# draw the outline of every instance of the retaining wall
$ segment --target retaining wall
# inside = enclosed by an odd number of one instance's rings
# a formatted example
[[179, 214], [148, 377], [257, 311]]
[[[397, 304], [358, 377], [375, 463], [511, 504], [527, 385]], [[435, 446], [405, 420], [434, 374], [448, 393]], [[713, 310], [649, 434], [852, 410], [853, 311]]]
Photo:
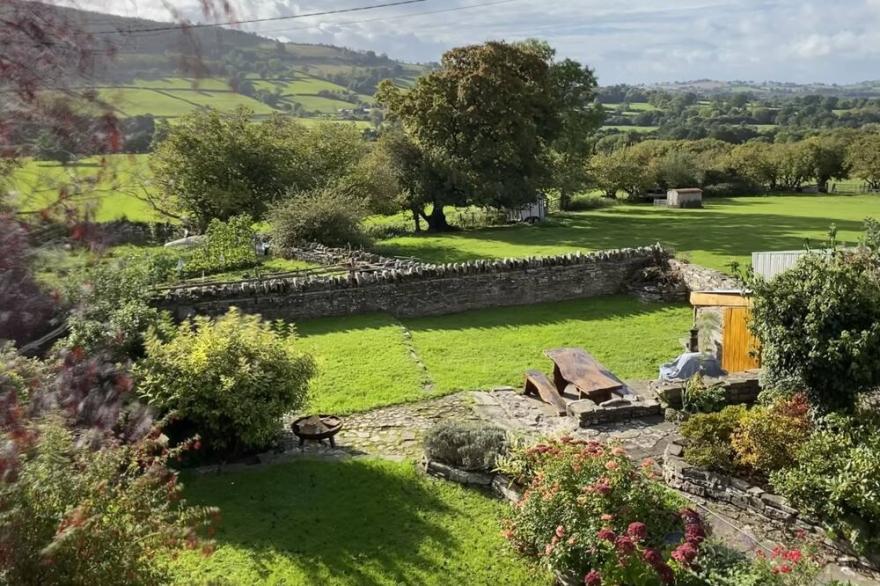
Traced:
[[343, 276], [270, 279], [227, 284], [203, 285], [164, 291], [155, 301], [158, 306], [170, 310], [180, 318], [194, 314], [218, 315], [235, 306], [248, 313], [258, 313], [269, 319], [307, 319], [375, 312], [386, 312], [401, 317], [445, 314], [489, 307], [522, 305], [591, 297], [618, 293], [635, 273], [648, 266], [665, 264], [668, 254], [658, 245], [647, 247], [603, 251], [590, 254], [577, 253], [550, 257], [477, 261], [440, 265], [417, 265], [371, 273], [353, 273]]

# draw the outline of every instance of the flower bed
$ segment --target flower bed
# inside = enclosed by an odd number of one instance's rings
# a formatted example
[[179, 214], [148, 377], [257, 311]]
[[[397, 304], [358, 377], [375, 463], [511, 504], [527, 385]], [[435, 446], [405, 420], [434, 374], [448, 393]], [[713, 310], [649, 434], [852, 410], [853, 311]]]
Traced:
[[781, 496], [767, 491], [762, 487], [739, 478], [691, 465], [684, 458], [685, 442], [680, 439], [670, 441], [664, 453], [663, 464], [663, 474], [665, 482], [671, 487], [693, 495], [728, 504], [758, 516], [784, 531], [809, 532], [819, 539], [843, 561], [851, 562], [853, 558], [857, 559], [859, 564], [866, 568], [877, 568], [877, 561], [861, 557], [846, 541], [834, 540], [826, 538], [827, 531], [820, 521], [802, 513], [792, 506], [788, 500]]
[[683, 501], [653, 479], [653, 462], [633, 463], [622, 448], [564, 437], [524, 449], [515, 449], [500, 465], [500, 469], [526, 489], [505, 523], [504, 534], [521, 554], [540, 559], [566, 584], [670, 584], [675, 582], [677, 573], [684, 573], [697, 556], [706, 533], [697, 512], [682, 507]]

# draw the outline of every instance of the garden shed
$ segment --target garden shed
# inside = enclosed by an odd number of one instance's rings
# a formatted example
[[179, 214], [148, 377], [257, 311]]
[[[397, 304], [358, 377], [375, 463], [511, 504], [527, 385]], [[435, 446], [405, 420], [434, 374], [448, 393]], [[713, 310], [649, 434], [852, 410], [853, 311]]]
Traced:
[[667, 190], [666, 203], [667, 207], [682, 208], [697, 208], [702, 207], [702, 201], [703, 191], [698, 188], [676, 188]]
[[715, 355], [719, 358], [722, 368], [730, 374], [759, 368], [758, 343], [748, 328], [751, 301], [742, 290], [709, 290], [691, 292], [690, 302], [694, 309], [694, 319], [695, 327], [711, 328], [712, 332], [706, 332], [710, 336]]

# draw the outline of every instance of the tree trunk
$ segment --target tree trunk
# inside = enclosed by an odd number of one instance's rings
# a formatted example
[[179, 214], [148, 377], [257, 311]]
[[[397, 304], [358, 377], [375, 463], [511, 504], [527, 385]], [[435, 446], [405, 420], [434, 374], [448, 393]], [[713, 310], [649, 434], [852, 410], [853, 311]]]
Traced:
[[428, 225], [428, 230], [432, 232], [442, 232], [451, 230], [451, 227], [448, 223], [444, 211], [443, 206], [439, 204], [433, 205], [431, 213], [427, 215], [423, 213], [421, 215]]
[[571, 196], [567, 189], [560, 189], [560, 193], [559, 204], [560, 210], [565, 211], [570, 209], [571, 205]]
[[416, 208], [412, 208], [411, 210], [414, 223], [414, 229], [416, 233], [420, 233], [422, 231], [420, 217], [419, 212]]

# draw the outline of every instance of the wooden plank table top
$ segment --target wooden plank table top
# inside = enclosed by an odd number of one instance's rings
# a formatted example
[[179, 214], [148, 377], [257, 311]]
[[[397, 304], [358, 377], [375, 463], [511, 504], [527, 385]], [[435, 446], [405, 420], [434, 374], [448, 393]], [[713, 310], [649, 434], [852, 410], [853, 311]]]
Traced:
[[575, 385], [580, 393], [598, 402], [604, 401], [611, 397], [611, 393], [623, 389], [625, 385], [591, 355], [581, 348], [558, 348], [544, 351], [544, 354], [554, 362], [554, 383], [561, 394], [569, 384]]

